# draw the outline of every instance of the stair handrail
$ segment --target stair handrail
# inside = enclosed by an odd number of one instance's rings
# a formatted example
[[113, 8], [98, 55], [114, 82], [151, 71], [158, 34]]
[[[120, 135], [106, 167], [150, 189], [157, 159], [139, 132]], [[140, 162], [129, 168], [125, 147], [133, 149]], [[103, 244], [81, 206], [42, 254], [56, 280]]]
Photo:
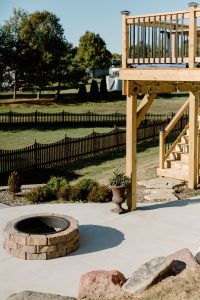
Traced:
[[[179, 110], [174, 117], [166, 127], [163, 131], [160, 132], [160, 158], [159, 167], [162, 169], [164, 169], [164, 162], [166, 161], [165, 144], [165, 140], [171, 131], [177, 124], [178, 122], [181, 118], [185, 112], [189, 107], [189, 104], [190, 100], [188, 99]], [[167, 151], [169, 152], [169, 151], [171, 148]], [[183, 132], [185, 129], [184, 127]], [[173, 150], [170, 152], [171, 153]]]
[[189, 107], [189, 105], [190, 99], [188, 99], [179, 110], [174, 117], [166, 127], [164, 130], [165, 134], [164, 134], [166, 139], [167, 135], [168, 136], [171, 131], [176, 125], [181, 118], [185, 112]]
[[166, 160], [175, 148], [178, 143], [180, 142], [182, 137], [184, 136], [187, 131], [189, 127], [189, 121], [188, 123], [177, 138], [176, 139], [164, 156], [164, 160], [166, 161]]

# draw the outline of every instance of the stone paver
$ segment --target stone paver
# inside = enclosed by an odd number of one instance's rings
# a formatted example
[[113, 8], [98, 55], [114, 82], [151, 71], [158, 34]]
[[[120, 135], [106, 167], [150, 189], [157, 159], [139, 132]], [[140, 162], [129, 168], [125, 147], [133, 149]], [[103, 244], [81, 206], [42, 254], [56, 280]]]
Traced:
[[156, 178], [148, 180], [139, 181], [137, 182], [139, 186], [140, 185], [144, 186], [148, 189], [172, 189], [178, 186], [183, 185], [183, 181], [176, 179], [161, 177], [160, 178]]
[[155, 193], [154, 192], [151, 194], [145, 195], [144, 198], [148, 201], [152, 202], [159, 201], [174, 201], [179, 199], [172, 193], [159, 192]]

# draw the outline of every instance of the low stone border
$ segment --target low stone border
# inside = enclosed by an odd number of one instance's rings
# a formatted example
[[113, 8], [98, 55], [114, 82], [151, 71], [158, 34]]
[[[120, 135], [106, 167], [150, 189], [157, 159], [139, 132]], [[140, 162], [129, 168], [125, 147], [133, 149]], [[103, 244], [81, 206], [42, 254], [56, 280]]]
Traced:
[[[46, 260], [61, 257], [67, 255], [72, 252], [78, 249], [79, 245], [79, 238], [78, 221], [70, 216], [53, 214], [44, 214], [32, 214], [17, 218], [8, 222], [4, 229], [4, 243], [3, 247], [8, 253], [15, 257], [27, 260]], [[26, 234], [19, 231], [15, 229], [15, 224], [27, 218], [35, 217], [39, 217], [41, 216], [54, 216], [59, 217], [65, 219], [70, 222], [70, 226], [65, 230], [61, 231], [51, 234]]]

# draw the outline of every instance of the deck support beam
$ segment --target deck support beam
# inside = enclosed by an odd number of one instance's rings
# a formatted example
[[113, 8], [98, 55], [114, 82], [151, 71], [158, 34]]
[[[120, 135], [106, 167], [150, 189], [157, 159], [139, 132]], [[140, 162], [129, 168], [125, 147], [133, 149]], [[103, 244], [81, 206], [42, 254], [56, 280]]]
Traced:
[[189, 106], [189, 165], [188, 184], [188, 188], [193, 189], [197, 188], [198, 178], [198, 155], [198, 151], [197, 147], [198, 147], [197, 141], [198, 135], [198, 93], [196, 92], [190, 92], [190, 96], [189, 101], [190, 101]]
[[127, 203], [128, 209], [132, 211], [136, 210], [137, 206], [136, 201], [136, 167], [137, 145], [137, 95], [130, 95], [132, 96], [127, 96], [127, 104], [126, 109], [127, 113], [126, 136], [126, 173], [131, 179], [131, 183], [127, 191]]

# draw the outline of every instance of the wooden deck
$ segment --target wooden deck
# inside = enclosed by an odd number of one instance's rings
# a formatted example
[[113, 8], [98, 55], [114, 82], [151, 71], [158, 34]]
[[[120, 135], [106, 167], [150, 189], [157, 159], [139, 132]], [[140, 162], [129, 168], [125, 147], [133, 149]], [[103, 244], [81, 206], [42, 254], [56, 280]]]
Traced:
[[[177, 92], [189, 92], [189, 98], [166, 128], [160, 134], [160, 164], [158, 172], [159, 176], [168, 176], [174, 178], [179, 178], [179, 174], [182, 173], [181, 179], [188, 180], [188, 188], [196, 188], [200, 180], [199, 176], [200, 160], [200, 141], [198, 129], [198, 117], [200, 82], [200, 29], [199, 24], [200, 14], [200, 10], [197, 3], [191, 2], [188, 10], [183, 11], [133, 16], [127, 11], [122, 12], [122, 67], [119, 73], [120, 79], [123, 80], [123, 92], [127, 97], [127, 124], [126, 147], [126, 174], [131, 177], [132, 183], [128, 191], [128, 207], [132, 210], [136, 209], [136, 167], [137, 169], [136, 156], [137, 152], [136, 147], [137, 128], [154, 101], [155, 101], [157, 94]], [[187, 109], [189, 116], [189, 122], [178, 137], [173, 137], [172, 132]], [[187, 142], [189, 147], [183, 145], [181, 140], [185, 137], [189, 131], [189, 138]], [[174, 161], [170, 160], [170, 155], [174, 155], [179, 147], [180, 152]], [[173, 140], [170, 148], [166, 149], [166, 142], [169, 138]], [[143, 99], [137, 108], [137, 101], [138, 95], [143, 95]], [[186, 157], [187, 165], [183, 162], [182, 157]], [[188, 151], [181, 156], [181, 152], [185, 152], [187, 147]]]

